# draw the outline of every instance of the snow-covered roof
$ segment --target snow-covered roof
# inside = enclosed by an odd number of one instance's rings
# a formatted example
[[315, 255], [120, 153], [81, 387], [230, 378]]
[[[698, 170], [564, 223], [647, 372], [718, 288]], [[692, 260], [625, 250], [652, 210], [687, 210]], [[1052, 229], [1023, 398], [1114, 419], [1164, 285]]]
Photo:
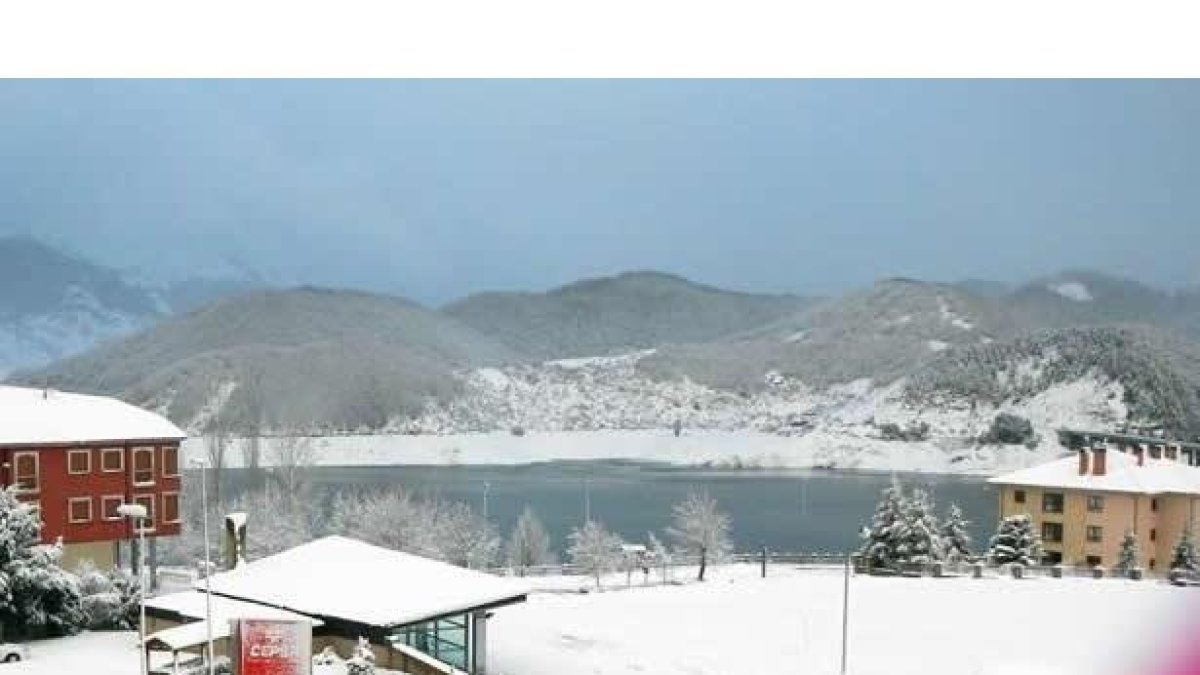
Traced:
[[[239, 618], [268, 619], [299, 619], [308, 618], [315, 625], [323, 625], [320, 620], [297, 613], [260, 604], [233, 599], [214, 594], [211, 599], [212, 617], [215, 624], [227, 625], [229, 620]], [[149, 612], [159, 611], [176, 614], [186, 619], [203, 620], [207, 615], [205, 592], [200, 591], [184, 591], [148, 598], [145, 604]]]
[[187, 435], [162, 416], [113, 398], [40, 389], [0, 385], [0, 446], [150, 440], [181, 440]]
[[341, 619], [374, 626], [392, 626], [408, 624], [477, 608], [522, 601], [529, 591], [524, 584], [422, 557], [379, 547], [341, 536], [328, 536], [212, 576], [210, 582], [213, 593], [287, 609], [307, 615]]
[[[1143, 466], [1138, 466], [1136, 455], [1115, 451], [1107, 451], [1105, 475], [1079, 474], [1079, 460], [1076, 454], [1032, 467], [989, 478], [988, 483], [1026, 486], [1149, 494], [1176, 493], [1200, 495], [1200, 468], [1192, 467], [1175, 460], [1145, 457]], [[1089, 470], [1095, 460], [1090, 457]]]

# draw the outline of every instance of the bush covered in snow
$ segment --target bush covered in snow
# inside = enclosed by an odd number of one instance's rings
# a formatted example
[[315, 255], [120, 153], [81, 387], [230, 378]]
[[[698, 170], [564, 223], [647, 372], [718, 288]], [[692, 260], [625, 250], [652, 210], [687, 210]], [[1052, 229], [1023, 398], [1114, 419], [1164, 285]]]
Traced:
[[1037, 564], [1040, 560], [1042, 549], [1040, 538], [1034, 528], [1032, 517], [1027, 514], [1019, 514], [1004, 518], [999, 525], [997, 533], [992, 539], [989, 554], [993, 561], [999, 565], [1016, 563], [1028, 566]]
[[1122, 539], [1116, 564], [1113, 569], [1123, 575], [1127, 575], [1132, 571], [1140, 566], [1140, 553], [1137, 539], [1132, 531], [1126, 531]]
[[1012, 445], [1025, 444], [1034, 440], [1035, 436], [1034, 428], [1028, 419], [1009, 413], [999, 413], [993, 420], [988, 430], [980, 435], [979, 442], [983, 444], [1001, 444]]
[[930, 424], [923, 422], [915, 422], [902, 428], [899, 424], [889, 422], [879, 425], [880, 437], [884, 440], [914, 442], [928, 440], [930, 433]]
[[14, 486], [0, 491], [0, 625], [6, 638], [23, 637], [58, 636], [76, 633], [85, 622], [82, 606], [82, 596], [77, 578], [59, 566], [62, 554], [62, 542], [51, 545], [40, 545], [41, 523], [32, 506], [17, 500]]
[[1170, 569], [1193, 573], [1200, 572], [1200, 555], [1198, 555], [1196, 545], [1190, 528], [1185, 528], [1173, 550]]
[[131, 574], [118, 568], [114, 568], [105, 572], [99, 570], [89, 561], [85, 561], [76, 571], [82, 595], [82, 608], [85, 619], [85, 627], [90, 630], [134, 630], [138, 624], [141, 587], [139, 580]]

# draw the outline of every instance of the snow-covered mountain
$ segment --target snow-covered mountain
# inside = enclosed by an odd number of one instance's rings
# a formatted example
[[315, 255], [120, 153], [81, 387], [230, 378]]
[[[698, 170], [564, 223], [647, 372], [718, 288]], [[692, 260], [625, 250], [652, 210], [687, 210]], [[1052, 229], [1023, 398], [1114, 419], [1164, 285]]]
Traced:
[[63, 253], [30, 238], [0, 238], [0, 377], [18, 369], [37, 367], [86, 350], [107, 339], [130, 334], [155, 322], [169, 310], [161, 297], [147, 289], [127, 282], [118, 272]]

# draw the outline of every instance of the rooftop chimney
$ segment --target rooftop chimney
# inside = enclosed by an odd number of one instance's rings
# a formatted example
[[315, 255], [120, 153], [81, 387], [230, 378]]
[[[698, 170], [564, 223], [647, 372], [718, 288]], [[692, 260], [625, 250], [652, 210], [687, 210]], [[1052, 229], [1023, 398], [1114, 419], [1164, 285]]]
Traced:
[[1087, 475], [1089, 471], [1089, 452], [1087, 448], [1079, 448], [1078, 453], [1079, 464], [1078, 471], [1078, 475]]
[[1139, 467], [1144, 466], [1145, 458], [1146, 451], [1144, 446], [1137, 444], [1134, 451], [1137, 459], [1137, 464]]
[[1166, 448], [1166, 458], [1169, 460], [1177, 460], [1179, 447], [1178, 445], [1168, 445]]
[[1096, 447], [1092, 453], [1092, 475], [1099, 476], [1106, 475], [1106, 461], [1107, 449], [1104, 447]]

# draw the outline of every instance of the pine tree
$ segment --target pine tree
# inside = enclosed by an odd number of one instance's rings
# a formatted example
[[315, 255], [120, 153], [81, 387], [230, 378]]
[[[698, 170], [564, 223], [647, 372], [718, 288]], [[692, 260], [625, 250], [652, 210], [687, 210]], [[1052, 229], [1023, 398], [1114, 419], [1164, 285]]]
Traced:
[[690, 492], [684, 500], [673, 507], [673, 525], [667, 529], [667, 534], [676, 544], [677, 548], [687, 553], [699, 556], [698, 580], [703, 581], [707, 564], [710, 559], [716, 562], [720, 562], [726, 559], [732, 550], [732, 543], [730, 537], [730, 519], [728, 515], [720, 511], [717, 502], [706, 492]]
[[62, 555], [62, 542], [50, 545], [39, 544], [41, 523], [31, 506], [17, 500], [14, 487], [0, 491], [0, 624], [6, 637], [59, 636], [77, 632], [85, 622], [78, 579], [58, 566]]
[[970, 521], [965, 520], [959, 505], [951, 503], [946, 520], [941, 527], [941, 537], [944, 550], [944, 557], [954, 563], [968, 558], [972, 555], [970, 549], [971, 541], [969, 530]]
[[1170, 566], [1170, 570], [1181, 570], [1191, 572], [1200, 572], [1200, 559], [1198, 555], [1191, 528], [1189, 527], [1184, 529], [1178, 542], [1174, 548], [1172, 561]]
[[1034, 529], [1031, 516], [1026, 513], [1007, 517], [1001, 521], [996, 535], [992, 538], [989, 554], [997, 564], [1017, 563], [1029, 566], [1037, 563], [1041, 555], [1041, 541]]
[[506, 553], [509, 565], [523, 576], [525, 569], [532, 566], [554, 564], [555, 557], [550, 547], [550, 538], [543, 525], [531, 508], [526, 507], [515, 525], [509, 540]]
[[939, 523], [934, 513], [933, 499], [926, 490], [916, 488], [909, 499], [902, 499], [902, 517], [896, 550], [896, 561], [903, 563], [928, 563], [942, 559], [943, 547], [941, 540]]
[[598, 589], [601, 585], [601, 575], [616, 568], [621, 558], [620, 548], [623, 542], [620, 537], [606, 530], [603, 525], [589, 520], [583, 527], [574, 529], [568, 536], [569, 544], [568, 552], [573, 564], [586, 573], [594, 577]]
[[1126, 531], [1122, 541], [1116, 564], [1114, 569], [1124, 574], [1138, 567], [1140, 554], [1137, 540], [1132, 531]]
[[869, 529], [860, 553], [865, 559], [869, 567], [874, 568], [893, 569], [900, 563], [898, 550], [904, 526], [905, 500], [902, 489], [898, 482], [894, 482], [883, 490]]

